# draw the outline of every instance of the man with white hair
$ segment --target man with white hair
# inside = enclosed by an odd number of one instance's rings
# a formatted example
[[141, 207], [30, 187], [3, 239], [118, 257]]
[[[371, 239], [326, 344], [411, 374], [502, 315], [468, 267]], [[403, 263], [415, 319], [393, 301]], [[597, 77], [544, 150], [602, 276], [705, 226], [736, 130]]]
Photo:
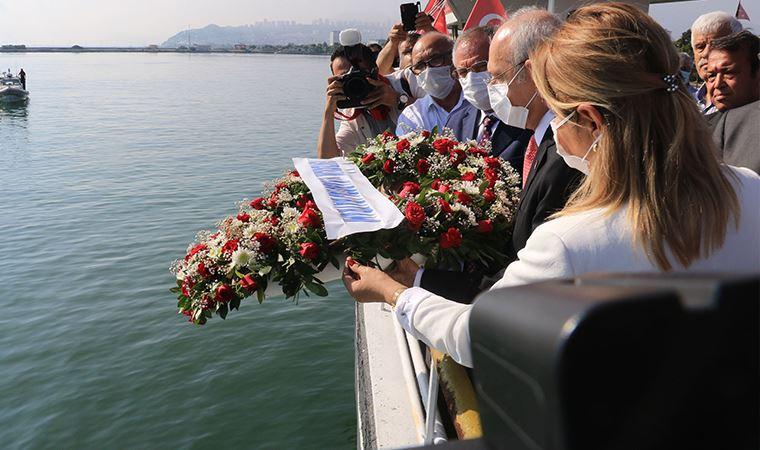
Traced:
[[[734, 16], [722, 11], [714, 11], [698, 17], [691, 26], [691, 42], [697, 71], [700, 78], [705, 82], [707, 78], [707, 57], [710, 51], [710, 44], [712, 40], [738, 32], [742, 30], [742, 25]], [[708, 115], [716, 111], [711, 103], [707, 89], [707, 85], [703, 83], [695, 95], [698, 103], [704, 113]]]

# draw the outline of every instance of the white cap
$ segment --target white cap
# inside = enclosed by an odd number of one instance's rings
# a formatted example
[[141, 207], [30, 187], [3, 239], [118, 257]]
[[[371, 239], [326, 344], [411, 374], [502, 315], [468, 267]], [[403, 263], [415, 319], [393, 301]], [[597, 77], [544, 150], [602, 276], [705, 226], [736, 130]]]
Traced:
[[361, 33], [359, 30], [352, 28], [341, 31], [339, 37], [339, 41], [342, 46], [351, 46], [359, 44], [362, 42], [362, 38]]

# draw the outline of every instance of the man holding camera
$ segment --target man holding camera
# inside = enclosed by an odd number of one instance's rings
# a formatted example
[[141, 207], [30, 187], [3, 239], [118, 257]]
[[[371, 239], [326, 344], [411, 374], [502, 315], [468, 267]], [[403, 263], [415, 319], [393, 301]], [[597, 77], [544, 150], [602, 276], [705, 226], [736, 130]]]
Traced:
[[[318, 143], [318, 158], [330, 158], [347, 154], [368, 140], [388, 130], [394, 131], [399, 113], [400, 95], [394, 90], [383, 76], [377, 73], [377, 68], [371, 50], [363, 44], [338, 47], [331, 57], [331, 71], [333, 75], [327, 79], [326, 102]], [[340, 120], [340, 128], [335, 132], [335, 119]]]

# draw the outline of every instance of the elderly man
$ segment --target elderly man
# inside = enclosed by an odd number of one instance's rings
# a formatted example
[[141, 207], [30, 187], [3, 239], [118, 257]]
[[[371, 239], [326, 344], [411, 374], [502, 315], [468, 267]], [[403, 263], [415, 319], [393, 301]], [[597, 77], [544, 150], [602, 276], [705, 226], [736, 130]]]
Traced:
[[[736, 18], [729, 14], [722, 11], [714, 11], [698, 17], [692, 25], [691, 30], [691, 42], [697, 71], [700, 79], [706, 82], [707, 72], [707, 57], [711, 48], [711, 43], [714, 39], [738, 32], [742, 30], [742, 26]], [[704, 83], [697, 91], [695, 97], [700, 107], [705, 114], [715, 113], [715, 109], [711, 103], [707, 87]]]
[[747, 30], [714, 40], [711, 44], [712, 48], [708, 56], [707, 83], [713, 104], [719, 112], [707, 119], [714, 127], [714, 138], [720, 150], [723, 159], [727, 164], [749, 168], [760, 173], [760, 104], [760, 61], [758, 57], [760, 50], [760, 38]]
[[399, 118], [396, 132], [399, 136], [415, 129], [427, 130], [448, 128], [452, 130], [458, 140], [471, 138], [477, 116], [477, 109], [463, 98], [461, 86], [452, 76], [452, 51], [454, 43], [450, 37], [436, 32], [428, 32], [418, 40], [413, 49], [411, 72], [415, 75], [416, 83], [427, 95], [405, 109]]
[[[568, 198], [582, 178], [582, 173], [569, 167], [556, 152], [556, 146], [549, 123], [554, 116], [538, 95], [530, 76], [530, 52], [554, 33], [562, 22], [556, 15], [534, 7], [519, 9], [497, 31], [490, 45], [487, 67], [492, 76], [490, 102], [500, 119], [527, 130], [528, 138], [531, 142], [524, 147], [526, 160], [523, 172], [526, 183], [521, 196], [512, 237], [512, 259], [525, 245], [528, 238], [535, 228], [546, 220], [549, 215], [563, 208]], [[471, 302], [483, 286], [475, 275], [417, 269], [413, 262], [408, 260], [399, 265], [399, 270], [391, 274], [396, 280], [408, 286], [421, 286], [431, 291], [459, 301]], [[527, 108], [518, 113], [512, 112], [506, 102], [517, 108]], [[530, 153], [532, 165], [527, 159]], [[461, 65], [459, 54], [456, 59]], [[468, 62], [473, 59], [460, 59]]]
[[462, 87], [464, 98], [479, 110], [475, 129], [472, 137], [478, 142], [482, 144], [490, 142], [493, 156], [499, 156], [508, 161], [518, 172], [522, 173], [524, 152], [532, 132], [524, 129], [510, 126], [500, 121], [494, 113], [490, 103], [488, 88], [488, 83], [491, 79], [491, 75], [487, 70], [490, 46], [495, 30], [491, 27], [477, 27], [465, 31], [456, 42], [453, 57], [454, 69], [453, 74], [458, 80]]

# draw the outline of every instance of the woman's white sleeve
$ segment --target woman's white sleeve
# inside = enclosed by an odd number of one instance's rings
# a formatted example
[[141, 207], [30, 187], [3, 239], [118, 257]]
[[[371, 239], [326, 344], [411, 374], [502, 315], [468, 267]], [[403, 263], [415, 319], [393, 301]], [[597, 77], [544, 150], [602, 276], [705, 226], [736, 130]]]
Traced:
[[399, 297], [396, 304], [395, 314], [403, 328], [416, 338], [424, 342], [431, 347], [448, 354], [458, 363], [468, 367], [472, 367], [472, 357], [470, 347], [469, 319], [472, 306], [451, 301], [431, 293], [419, 287], [412, 287], [403, 292]]

